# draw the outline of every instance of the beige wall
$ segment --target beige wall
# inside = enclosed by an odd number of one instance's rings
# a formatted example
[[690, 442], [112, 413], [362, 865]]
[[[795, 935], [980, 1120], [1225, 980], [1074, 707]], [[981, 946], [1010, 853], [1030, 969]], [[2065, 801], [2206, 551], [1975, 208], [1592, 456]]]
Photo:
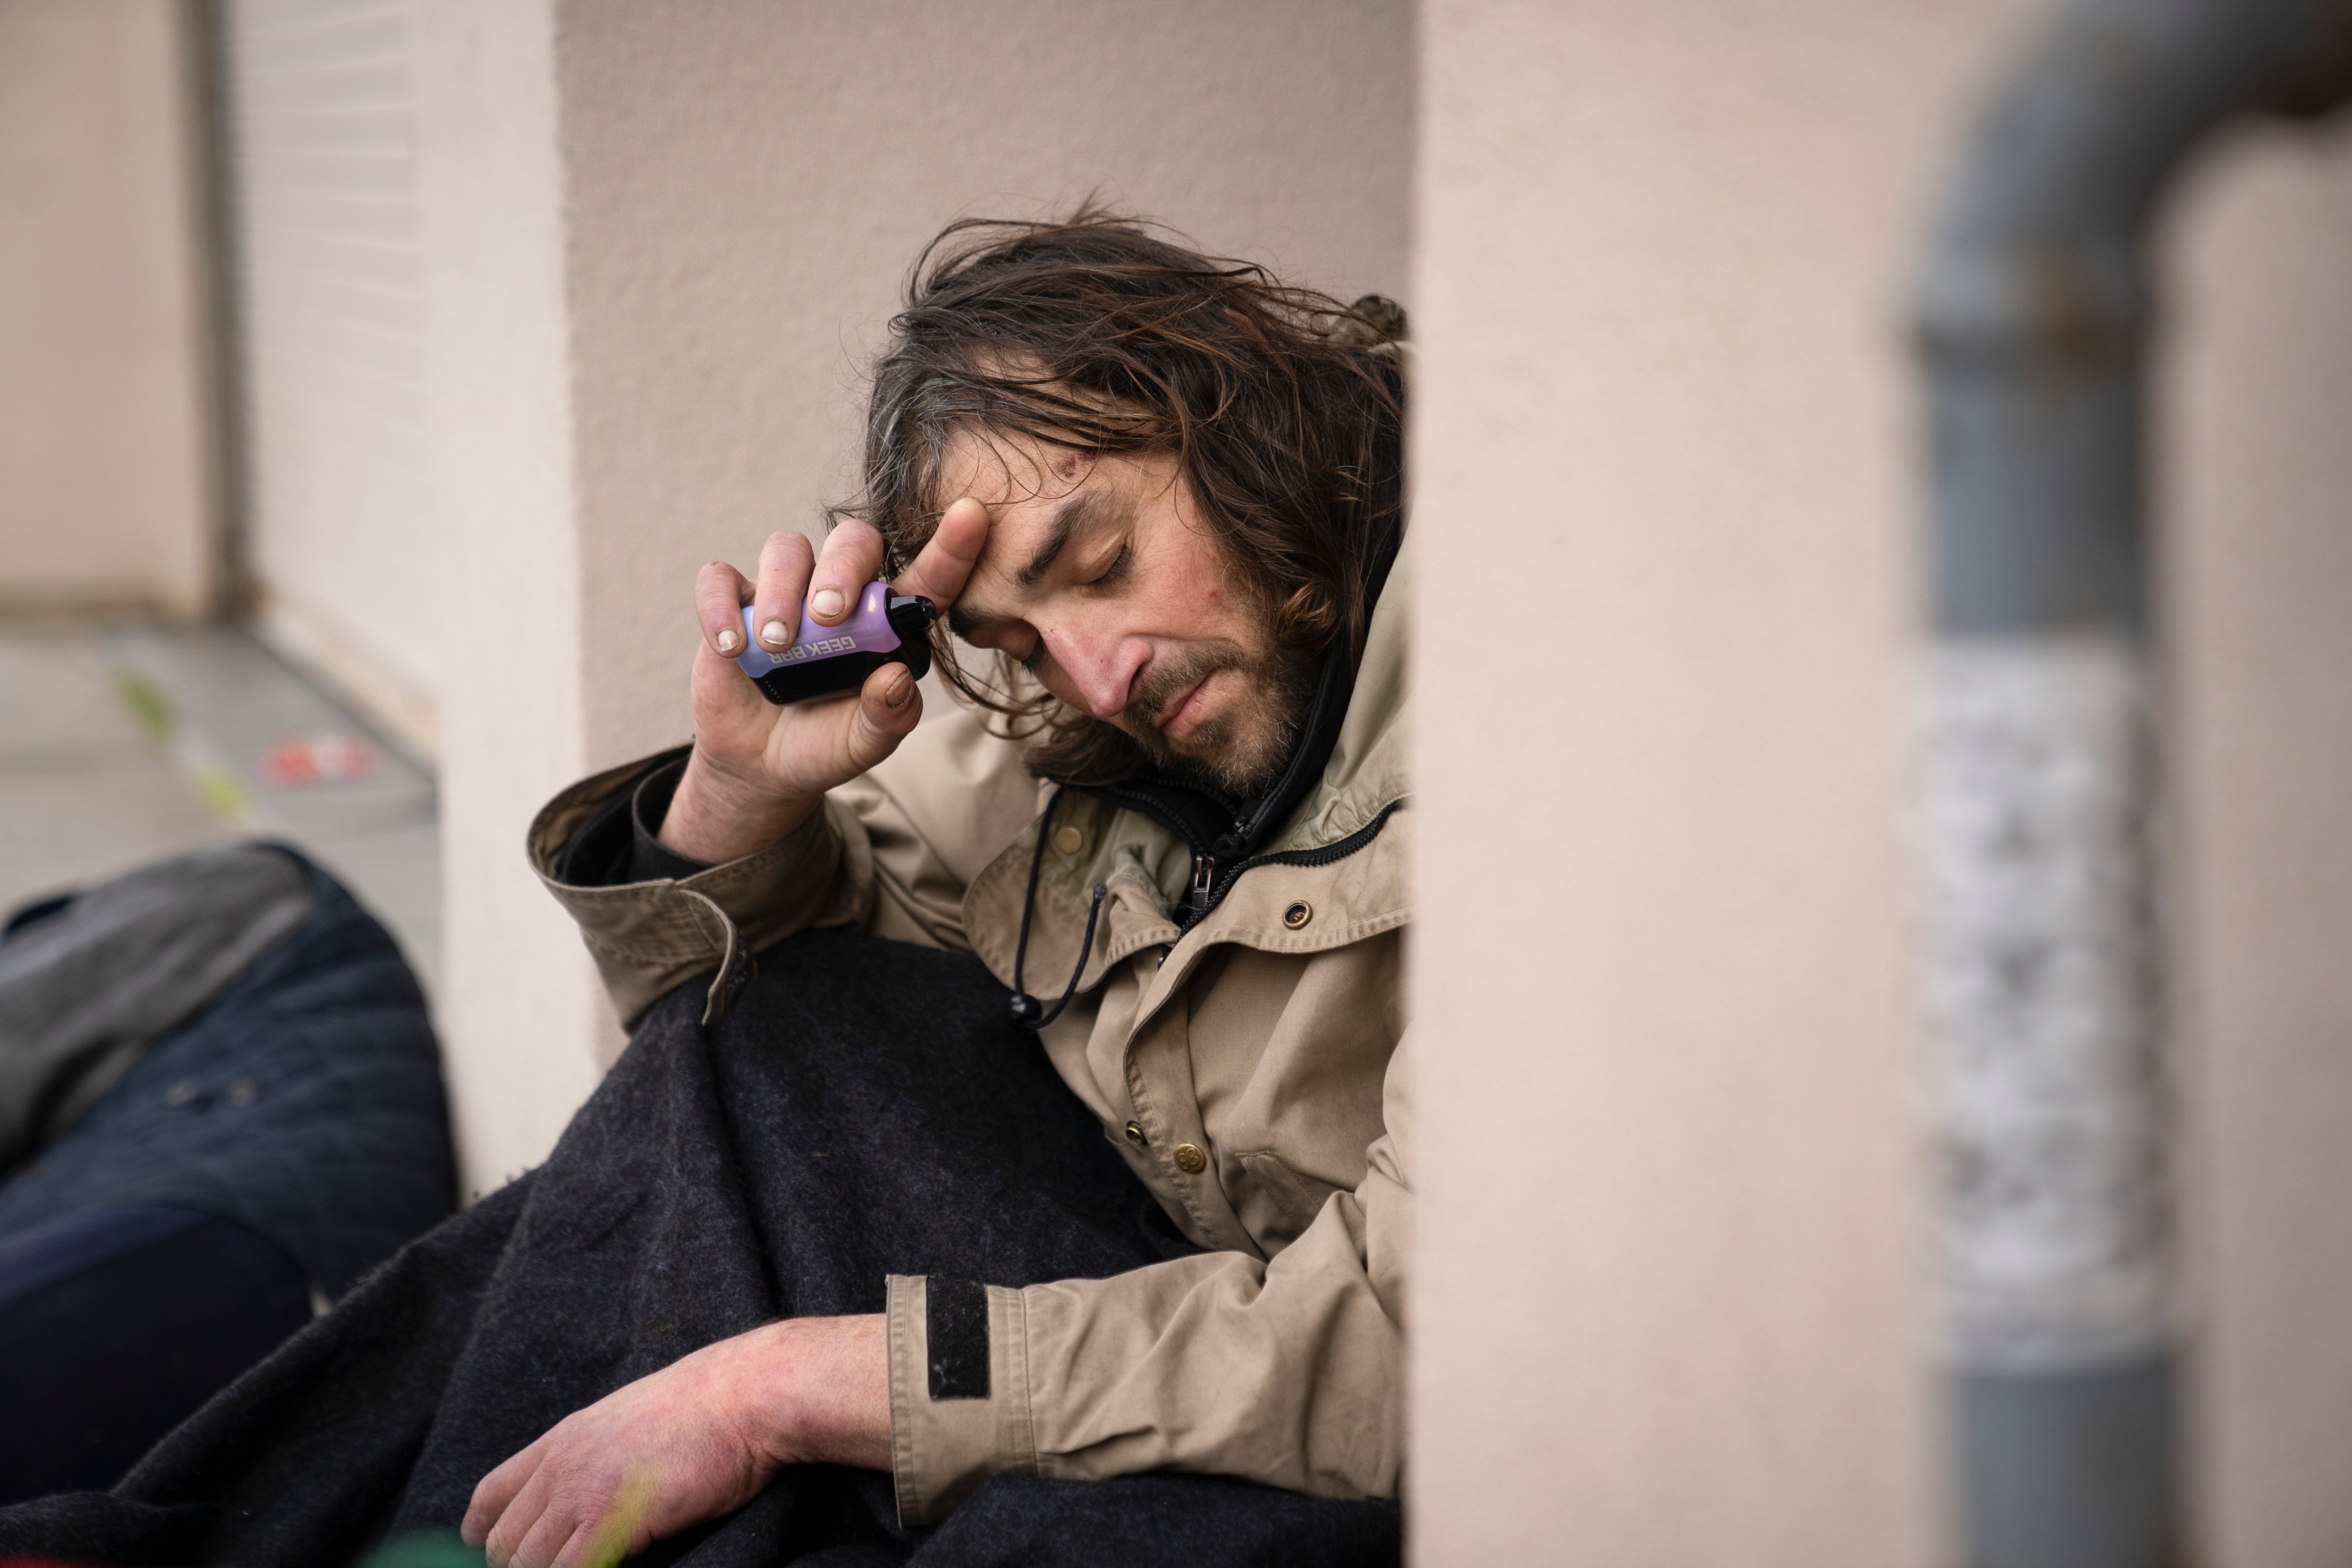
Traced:
[[2352, 913], [2352, 117], [2317, 126], [2250, 125], [2216, 141], [2174, 192], [2161, 250], [2168, 331], [2158, 382], [2158, 422], [2168, 439], [2159, 468], [2176, 698], [2177, 950], [2187, 1097], [2199, 1156], [2186, 1218], [2200, 1285], [2193, 1338], [2202, 1561], [2224, 1568], [2320, 1568], [2352, 1557], [2352, 966], [2345, 959]]
[[0, 0], [0, 610], [121, 606], [193, 613], [205, 606], [214, 588], [213, 465], [205, 413], [207, 310], [198, 240], [201, 216], [187, 6], [181, 0]]
[[415, 184], [415, 0], [230, 0], [223, 6], [236, 192], [244, 390], [246, 563], [264, 635], [319, 671], [422, 756], [437, 750], [437, 624], [444, 562], [429, 490], [421, 239]]
[[877, 339], [913, 253], [944, 222], [967, 211], [1038, 213], [1097, 189], [1219, 246], [1266, 258], [1328, 288], [1401, 292], [1406, 258], [1412, 79], [1407, 7], [1348, 0], [1142, 7], [1106, 0], [842, 5], [710, 0], [686, 9], [599, 0], [478, 7], [469, 0], [422, 0], [415, 81], [434, 492], [452, 591], [439, 623], [449, 981], [444, 1025], [470, 1183], [484, 1187], [543, 1153], [614, 1041], [568, 924], [522, 866], [520, 841], [531, 807], [571, 776], [686, 738], [693, 573], [714, 554], [750, 563], [769, 529], [814, 523], [817, 506], [846, 487], [861, 355]]
[[436, 519], [446, 542], [444, 594], [433, 608], [443, 651], [440, 700], [445, 906], [441, 1028], [465, 1183], [475, 1193], [491, 1189], [543, 1156], [597, 1077], [592, 1048], [613, 1030], [575, 931], [530, 875], [520, 853], [524, 824], [541, 801], [581, 773], [587, 660], [583, 658], [563, 223], [551, 5], [543, 1], [421, 0], [415, 8], [420, 201], [426, 260], [428, 426]]
[[1909, 960], [1906, 686], [1914, 645], [1912, 535], [1922, 504], [1913, 363], [1902, 322], [1928, 197], [1983, 89], [2036, 9], [2028, 0], [1817, 0], [1755, 6], [1432, 0], [1424, 13], [1416, 287], [1423, 360], [1417, 454], [1420, 889], [1412, 998], [1423, 1039], [1411, 1527], [1418, 1563], [1897, 1568], [1944, 1558], [1939, 1410], [1926, 1344], [1923, 1156]]

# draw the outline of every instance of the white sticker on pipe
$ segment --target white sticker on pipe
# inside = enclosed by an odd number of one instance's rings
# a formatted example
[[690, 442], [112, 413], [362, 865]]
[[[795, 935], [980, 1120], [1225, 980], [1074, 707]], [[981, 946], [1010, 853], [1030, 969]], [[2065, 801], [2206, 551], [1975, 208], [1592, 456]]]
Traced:
[[2144, 668], [2137, 647], [2117, 637], [1950, 637], [1934, 645], [1922, 689], [1923, 841], [1927, 871], [1927, 1014], [1938, 1096], [1936, 1114], [1941, 1172], [1942, 1324], [1948, 1353], [1968, 1370], [2030, 1372], [2087, 1368], [2147, 1352], [2168, 1335], [2168, 1253], [2163, 1152], [2165, 1110], [2151, 913], [2154, 770]]

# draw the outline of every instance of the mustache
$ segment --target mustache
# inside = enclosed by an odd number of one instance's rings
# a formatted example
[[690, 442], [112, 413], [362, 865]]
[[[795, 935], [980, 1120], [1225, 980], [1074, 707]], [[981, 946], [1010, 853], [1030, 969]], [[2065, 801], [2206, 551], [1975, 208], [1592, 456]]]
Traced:
[[1129, 702], [1119, 717], [1129, 731], [1149, 730], [1155, 739], [1171, 715], [1170, 708], [1201, 681], [1223, 669], [1246, 668], [1253, 662], [1238, 646], [1223, 644], [1188, 648], [1183, 655], [1165, 664], [1156, 663], [1141, 676], [1130, 691]]
[[[1152, 764], [1194, 776], [1201, 784], [1245, 799], [1268, 786], [1287, 760], [1298, 736], [1320, 660], [1273, 652], [1256, 657], [1234, 643], [1192, 648], [1170, 665], [1147, 670], [1132, 690], [1129, 704], [1113, 723]], [[1201, 726], [1181, 749], [1160, 728], [1174, 703], [1204, 679], [1222, 670], [1239, 671], [1249, 684], [1248, 716], [1226, 713]]]

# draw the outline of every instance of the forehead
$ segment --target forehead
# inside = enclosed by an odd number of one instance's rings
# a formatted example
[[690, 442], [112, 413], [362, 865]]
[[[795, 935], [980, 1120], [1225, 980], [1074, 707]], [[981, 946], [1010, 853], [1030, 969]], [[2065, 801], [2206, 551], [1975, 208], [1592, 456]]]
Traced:
[[1059, 500], [1081, 486], [1094, 467], [1091, 456], [1073, 447], [1056, 446], [1021, 432], [969, 425], [959, 427], [941, 450], [931, 500], [934, 510], [941, 510], [961, 497], [977, 500], [995, 512], [1000, 509], [1022, 509]]

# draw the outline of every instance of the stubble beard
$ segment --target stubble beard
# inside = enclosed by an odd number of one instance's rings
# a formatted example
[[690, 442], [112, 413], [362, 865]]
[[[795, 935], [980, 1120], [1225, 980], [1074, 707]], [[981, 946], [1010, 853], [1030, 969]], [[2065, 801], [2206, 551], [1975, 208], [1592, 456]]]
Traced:
[[[1157, 768], [1192, 776], [1238, 800], [1255, 799], [1276, 783], [1293, 756], [1315, 688], [1319, 660], [1270, 642], [1265, 650], [1255, 653], [1230, 641], [1195, 646], [1175, 661], [1150, 668], [1139, 683], [1117, 724]], [[1228, 669], [1243, 675], [1245, 695], [1224, 712], [1200, 722], [1179, 743], [1149, 721], [1127, 719], [1126, 713], [1160, 715], [1175, 700], [1208, 676]]]

